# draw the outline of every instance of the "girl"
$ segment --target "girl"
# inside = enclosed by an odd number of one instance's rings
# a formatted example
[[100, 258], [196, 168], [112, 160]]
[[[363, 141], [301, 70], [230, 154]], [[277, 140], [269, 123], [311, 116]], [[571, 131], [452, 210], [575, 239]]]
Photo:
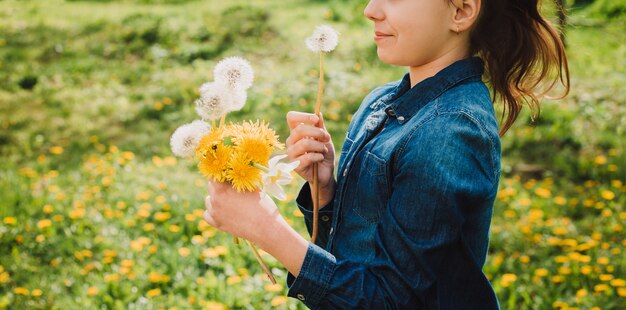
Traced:
[[[289, 158], [301, 163], [296, 171], [307, 181], [296, 200], [311, 232], [312, 211], [311, 183], [313, 163], [318, 163], [320, 190], [320, 227], [316, 244], [309, 243], [285, 222], [271, 199], [257, 192], [238, 194], [227, 184], [210, 183], [204, 220], [219, 229], [250, 240], [272, 255], [289, 270], [289, 296], [298, 298], [310, 308], [367, 309], [399, 308], [490, 309], [499, 307], [494, 291], [482, 271], [487, 251], [490, 222], [500, 174], [500, 136], [512, 125], [525, 103], [538, 112], [539, 85], [548, 85], [548, 91], [559, 81], [569, 90], [569, 76], [563, 46], [556, 31], [538, 12], [538, 0], [371, 0], [363, 13], [373, 22], [378, 55], [384, 63], [408, 67], [408, 73], [400, 80], [375, 89], [365, 99], [351, 121], [339, 159], [336, 181], [334, 175], [335, 149], [321, 119], [312, 114], [289, 112], [286, 119], [292, 132], [286, 142]], [[504, 123], [499, 131], [489, 91], [480, 78], [485, 74], [491, 85], [494, 99], [502, 102]]]

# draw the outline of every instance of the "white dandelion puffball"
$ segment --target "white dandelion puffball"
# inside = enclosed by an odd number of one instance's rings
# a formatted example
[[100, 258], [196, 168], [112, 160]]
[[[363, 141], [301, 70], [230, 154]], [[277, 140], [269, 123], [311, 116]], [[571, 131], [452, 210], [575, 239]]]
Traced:
[[231, 102], [231, 91], [224, 84], [214, 82], [212, 83], [205, 83], [200, 88], [200, 97], [195, 102], [197, 114], [204, 120], [214, 120], [219, 118], [228, 111], [228, 106]]
[[249, 62], [241, 57], [228, 57], [219, 62], [214, 69], [214, 77], [217, 82], [220, 82], [225, 84], [232, 89], [240, 88], [244, 90], [251, 87], [254, 77], [254, 72]]
[[247, 99], [247, 94], [245, 90], [241, 89], [235, 89], [231, 90], [231, 92], [229, 98], [228, 96], [229, 101], [226, 106], [227, 113], [228, 112], [238, 111], [241, 110], [246, 103]]
[[191, 123], [183, 125], [176, 129], [172, 135], [170, 141], [170, 145], [173, 153], [180, 157], [187, 158], [193, 156], [201, 138], [210, 131], [210, 126], [205, 121], [197, 120]]
[[316, 52], [330, 52], [334, 50], [338, 44], [338, 40], [339, 34], [336, 30], [329, 26], [325, 25], [321, 25], [316, 28], [312, 35], [305, 40], [306, 45], [311, 51]]

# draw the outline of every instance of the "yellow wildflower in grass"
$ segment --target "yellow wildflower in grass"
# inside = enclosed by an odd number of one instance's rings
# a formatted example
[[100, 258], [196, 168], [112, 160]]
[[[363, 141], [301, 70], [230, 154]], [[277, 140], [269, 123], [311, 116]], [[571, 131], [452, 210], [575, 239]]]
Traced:
[[7, 225], [15, 225], [17, 221], [15, 217], [8, 216], [3, 219], [3, 223]]
[[108, 274], [104, 275], [104, 280], [106, 283], [117, 282], [121, 281], [121, 277], [120, 274]]
[[621, 297], [626, 297], [626, 288], [621, 287], [616, 291], [618, 291], [618, 295]]
[[532, 202], [531, 201], [529, 198], [524, 197], [522, 198], [518, 201], [520, 205], [521, 206], [525, 206], [523, 207], [530, 206]]
[[13, 292], [18, 295], [22, 295], [26, 296], [29, 295], [29, 290], [23, 287], [17, 287], [13, 289]]
[[517, 280], [517, 276], [515, 274], [507, 273], [508, 274], [504, 274], [501, 279], [501, 286], [503, 287], [507, 287], [511, 284]]
[[600, 280], [605, 282], [609, 281], [613, 279], [613, 275], [609, 274], [601, 274], [599, 277]]
[[7, 272], [1, 272], [0, 270], [0, 284], [6, 283], [10, 281], [10, 274]]
[[43, 291], [40, 289], [34, 289], [31, 293], [32, 296], [37, 297], [41, 296], [43, 295]]
[[231, 169], [228, 169], [226, 173], [227, 177], [231, 182], [233, 187], [237, 192], [246, 191], [252, 191], [256, 189], [261, 182], [262, 178], [262, 171], [252, 165], [251, 159], [245, 153], [235, 153], [230, 162]]
[[155, 225], [152, 223], [147, 223], [143, 225], [143, 230], [147, 232], [152, 231], [155, 229]]
[[207, 248], [202, 251], [202, 256], [205, 258], [215, 258], [219, 256], [219, 254], [215, 249], [211, 248]]
[[611, 286], [616, 287], [625, 287], [626, 285], [626, 281], [623, 279], [614, 279], [610, 281]]
[[555, 227], [552, 232], [556, 235], [559, 236], [561, 236], [567, 234], [567, 229], [563, 227]]
[[51, 220], [47, 219], [44, 219], [37, 222], [37, 227], [40, 229], [44, 229], [50, 227], [52, 223]]
[[576, 296], [579, 298], [580, 298], [584, 297], [588, 295], [588, 291], [585, 289], [580, 289], [576, 292]]
[[615, 193], [609, 190], [605, 190], [601, 192], [601, 194], [602, 198], [606, 200], [613, 200], [615, 197]]
[[571, 268], [567, 267], [559, 267], [558, 269], [558, 273], [562, 275], [568, 275], [572, 273], [572, 272]]
[[520, 256], [519, 260], [524, 264], [528, 264], [530, 261], [530, 257], [526, 255], [521, 255], [523, 256]]
[[199, 235], [194, 235], [191, 240], [192, 244], [197, 245], [201, 245], [206, 243], [206, 240], [203, 236]]
[[203, 308], [207, 310], [227, 310], [228, 308], [227, 306], [221, 303], [213, 301], [209, 301], [207, 302], [206, 302]]
[[555, 205], [556, 204], [562, 206], [566, 204], [567, 202], [567, 201], [564, 197], [560, 196], [558, 196], [554, 198]]
[[593, 270], [594, 269], [590, 266], [586, 265], [580, 268], [580, 272], [584, 275], [589, 275]]
[[554, 283], [559, 283], [564, 282], [565, 278], [564, 277], [559, 275], [556, 275], [552, 277], [551, 280]]
[[181, 230], [179, 226], [177, 225], [170, 225], [168, 229], [171, 232], [176, 233], [180, 231]]
[[605, 156], [601, 155], [599, 155], [594, 159], [594, 163], [597, 165], [603, 165], [607, 163], [607, 160]]
[[155, 220], [160, 221], [158, 222], [163, 222], [171, 218], [171, 214], [168, 212], [156, 212], [154, 215]]
[[158, 288], [150, 290], [145, 294], [149, 298], [155, 297], [161, 295], [161, 290]]
[[265, 285], [264, 286], [265, 291], [272, 293], [276, 293], [282, 291], [283, 287], [282, 285], [278, 283], [274, 284], [269, 283]]
[[236, 284], [241, 282], [241, 277], [239, 276], [230, 276], [226, 279], [226, 283], [229, 285], [231, 285]]
[[48, 214], [52, 213], [54, 209], [51, 205], [47, 204], [45, 206], [44, 204], [43, 211], [44, 213]]
[[258, 164], [266, 166], [270, 156], [274, 148], [282, 148], [283, 146], [279, 141], [273, 130], [269, 128], [267, 123], [258, 121], [255, 123], [245, 121], [241, 124], [235, 124], [231, 125], [231, 132], [236, 151], [247, 154], [251, 160]]
[[549, 271], [547, 269], [543, 268], [539, 268], [535, 270], [534, 273], [536, 276], [543, 277], [547, 276], [549, 273]]
[[182, 247], [178, 249], [179, 256], [180, 255], [182, 256], [185, 257], [189, 256], [191, 251], [188, 249], [190, 248]]
[[272, 307], [277, 307], [286, 303], [288, 299], [286, 298], [288, 297], [284, 296], [280, 295], [282, 296], [277, 296], [272, 299], [270, 303]]
[[551, 194], [550, 190], [542, 187], [535, 189], [535, 194], [543, 198], [548, 198], [552, 195]]
[[37, 235], [35, 239], [37, 243], [43, 243], [41, 242], [45, 241], [45, 236], [40, 234], [38, 235]]
[[609, 258], [607, 257], [599, 257], [597, 260], [598, 263], [602, 265], [608, 265], [609, 263]]
[[94, 296], [98, 294], [99, 293], [99, 289], [97, 287], [93, 286], [87, 289], [87, 295], [90, 296]]
[[594, 291], [597, 292], [601, 292], [605, 291], [609, 289], [609, 286], [605, 284], [598, 284], [594, 286]]
[[59, 155], [63, 153], [64, 151], [63, 147], [59, 146], [55, 146], [50, 148], [50, 153], [55, 155]]

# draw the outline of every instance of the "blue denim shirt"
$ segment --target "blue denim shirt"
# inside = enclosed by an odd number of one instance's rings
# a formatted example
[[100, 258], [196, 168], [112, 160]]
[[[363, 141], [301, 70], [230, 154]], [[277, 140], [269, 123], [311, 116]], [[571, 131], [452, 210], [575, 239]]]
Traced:
[[[493, 205], [499, 182], [501, 150], [496, 119], [489, 91], [482, 81], [483, 63], [479, 58], [469, 58], [457, 62], [411, 88], [408, 72], [401, 81], [387, 84], [372, 91], [365, 99], [351, 121], [339, 159], [336, 191], [333, 201], [321, 210], [318, 240], [309, 246], [298, 278], [288, 276], [289, 296], [299, 298], [311, 309], [490, 309], [499, 307], [494, 291], [482, 270], [486, 258]], [[305, 184], [296, 200], [310, 232], [312, 220], [312, 205], [309, 185]]]

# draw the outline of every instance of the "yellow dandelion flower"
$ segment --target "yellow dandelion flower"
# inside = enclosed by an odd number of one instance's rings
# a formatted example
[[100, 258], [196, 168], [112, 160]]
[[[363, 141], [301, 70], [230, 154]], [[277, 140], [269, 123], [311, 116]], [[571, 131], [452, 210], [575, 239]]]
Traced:
[[230, 169], [226, 172], [228, 180], [232, 183], [233, 187], [237, 192], [248, 191], [252, 191], [256, 190], [261, 182], [262, 178], [261, 170], [253, 166], [251, 160], [245, 155], [247, 154], [235, 153], [230, 163]]
[[162, 222], [167, 220], [171, 218], [171, 214], [168, 212], [157, 212], [154, 214], [154, 218], [158, 221]]
[[552, 277], [551, 280], [554, 283], [560, 283], [564, 281], [565, 280], [563, 276], [557, 275], [556, 275]]
[[147, 232], [152, 231], [155, 229], [155, 225], [152, 223], [147, 223], [143, 225], [143, 230]]
[[581, 267], [580, 272], [585, 275], [589, 275], [593, 270], [594, 269], [590, 266], [586, 265], [586, 266]]
[[616, 287], [622, 287], [626, 286], [626, 281], [622, 279], [614, 279], [610, 281], [611, 286]]
[[601, 154], [594, 159], [594, 163], [597, 165], [603, 165], [607, 163], [607, 158]]
[[158, 288], [150, 290], [145, 294], [149, 298], [155, 297], [161, 295], [161, 290]]
[[501, 283], [502, 287], [506, 287], [511, 286], [509, 285], [517, 280], [517, 276], [515, 274], [507, 273], [508, 274], [504, 274], [501, 279]]
[[598, 284], [594, 286], [594, 291], [597, 292], [601, 292], [605, 291], [609, 289], [609, 286], [605, 284]]
[[555, 204], [560, 205], [562, 206], [566, 204], [567, 202], [566, 198], [565, 198], [561, 196], [558, 196], [554, 198], [554, 200]]
[[534, 271], [536, 272], [534, 272], [536, 276], [542, 277], [547, 276], [549, 272], [548, 271], [547, 269], [543, 268], [539, 268]]
[[3, 219], [3, 223], [7, 225], [15, 225], [17, 221], [15, 217], [8, 216], [10, 217], [6, 217]]
[[212, 248], [208, 248], [202, 251], [202, 256], [206, 258], [214, 258], [219, 256], [219, 253]]
[[219, 182], [223, 182], [226, 181], [226, 170], [233, 151], [231, 145], [225, 145], [223, 141], [224, 135], [223, 130], [216, 129], [211, 132], [200, 140], [199, 144], [196, 151], [200, 160], [198, 164], [198, 167], [201, 173], [207, 177]]
[[609, 263], [609, 258], [607, 257], [599, 257], [597, 260], [598, 263], [602, 265], [608, 265]]
[[580, 289], [576, 292], [576, 296], [579, 298], [580, 298], [584, 297], [588, 295], [588, 291], [585, 289]]
[[529, 198], [524, 197], [523, 199], [522, 197], [519, 201], [520, 206], [530, 206], [531, 204], [531, 200]]
[[551, 193], [549, 189], [544, 188], [540, 187], [535, 190], [535, 194], [543, 198], [549, 198], [551, 195]]
[[44, 204], [43, 211], [44, 213], [48, 214], [52, 213], [54, 209], [51, 205], [47, 204], [45, 206]]
[[621, 297], [626, 297], [626, 288], [621, 287], [619, 288], [618, 289], [618, 295]]
[[205, 303], [204, 308], [204, 309], [211, 310], [227, 310], [228, 308], [227, 306], [221, 303], [213, 301], [209, 301]]
[[184, 257], [186, 257], [190, 255], [190, 251], [189, 248], [183, 247], [182, 247], [178, 249], [179, 256], [180, 255]]
[[264, 288], [267, 292], [274, 293], [282, 291], [283, 287], [282, 285], [277, 283], [275, 284], [273, 284], [269, 283], [265, 285]]
[[115, 282], [119, 282], [121, 280], [121, 276], [118, 274], [107, 274], [104, 276], [104, 280], [106, 283]]
[[229, 285], [231, 285], [242, 282], [241, 281], [241, 277], [237, 276], [229, 276], [226, 280], [226, 283]]
[[96, 287], [92, 286], [87, 289], [87, 295], [90, 296], [94, 296], [98, 294], [99, 293], [99, 289]]
[[613, 275], [609, 274], [601, 274], [599, 277], [600, 280], [606, 282], [607, 282], [613, 279]]
[[277, 307], [286, 303], [287, 301], [287, 297], [280, 295], [282, 296], [278, 296], [274, 297], [271, 301], [271, 305], [274, 307]]
[[43, 219], [43, 220], [38, 221], [37, 226], [40, 229], [44, 229], [50, 227], [52, 223], [51, 220], [47, 219]]
[[40, 289], [34, 289], [31, 293], [31, 295], [35, 297], [39, 297], [39, 296], [43, 295], [43, 291]]
[[13, 292], [18, 295], [22, 295], [26, 296], [29, 295], [29, 290], [23, 287], [17, 287], [13, 289]]
[[615, 194], [612, 191], [608, 190], [603, 190], [601, 194], [602, 198], [606, 200], [611, 200], [615, 198]]
[[295, 217], [302, 218], [304, 217], [304, 215], [299, 209], [295, 209], [292, 213]]
[[217, 246], [214, 248], [218, 255], [224, 256], [225, 255], [229, 252], [228, 251], [227, 247], [223, 246]]
[[50, 153], [55, 155], [59, 155], [63, 153], [64, 150], [63, 147], [59, 146], [55, 146], [50, 148]]
[[167, 229], [171, 232], [174, 232], [175, 233], [180, 231], [180, 226], [176, 225], [172, 225]]

